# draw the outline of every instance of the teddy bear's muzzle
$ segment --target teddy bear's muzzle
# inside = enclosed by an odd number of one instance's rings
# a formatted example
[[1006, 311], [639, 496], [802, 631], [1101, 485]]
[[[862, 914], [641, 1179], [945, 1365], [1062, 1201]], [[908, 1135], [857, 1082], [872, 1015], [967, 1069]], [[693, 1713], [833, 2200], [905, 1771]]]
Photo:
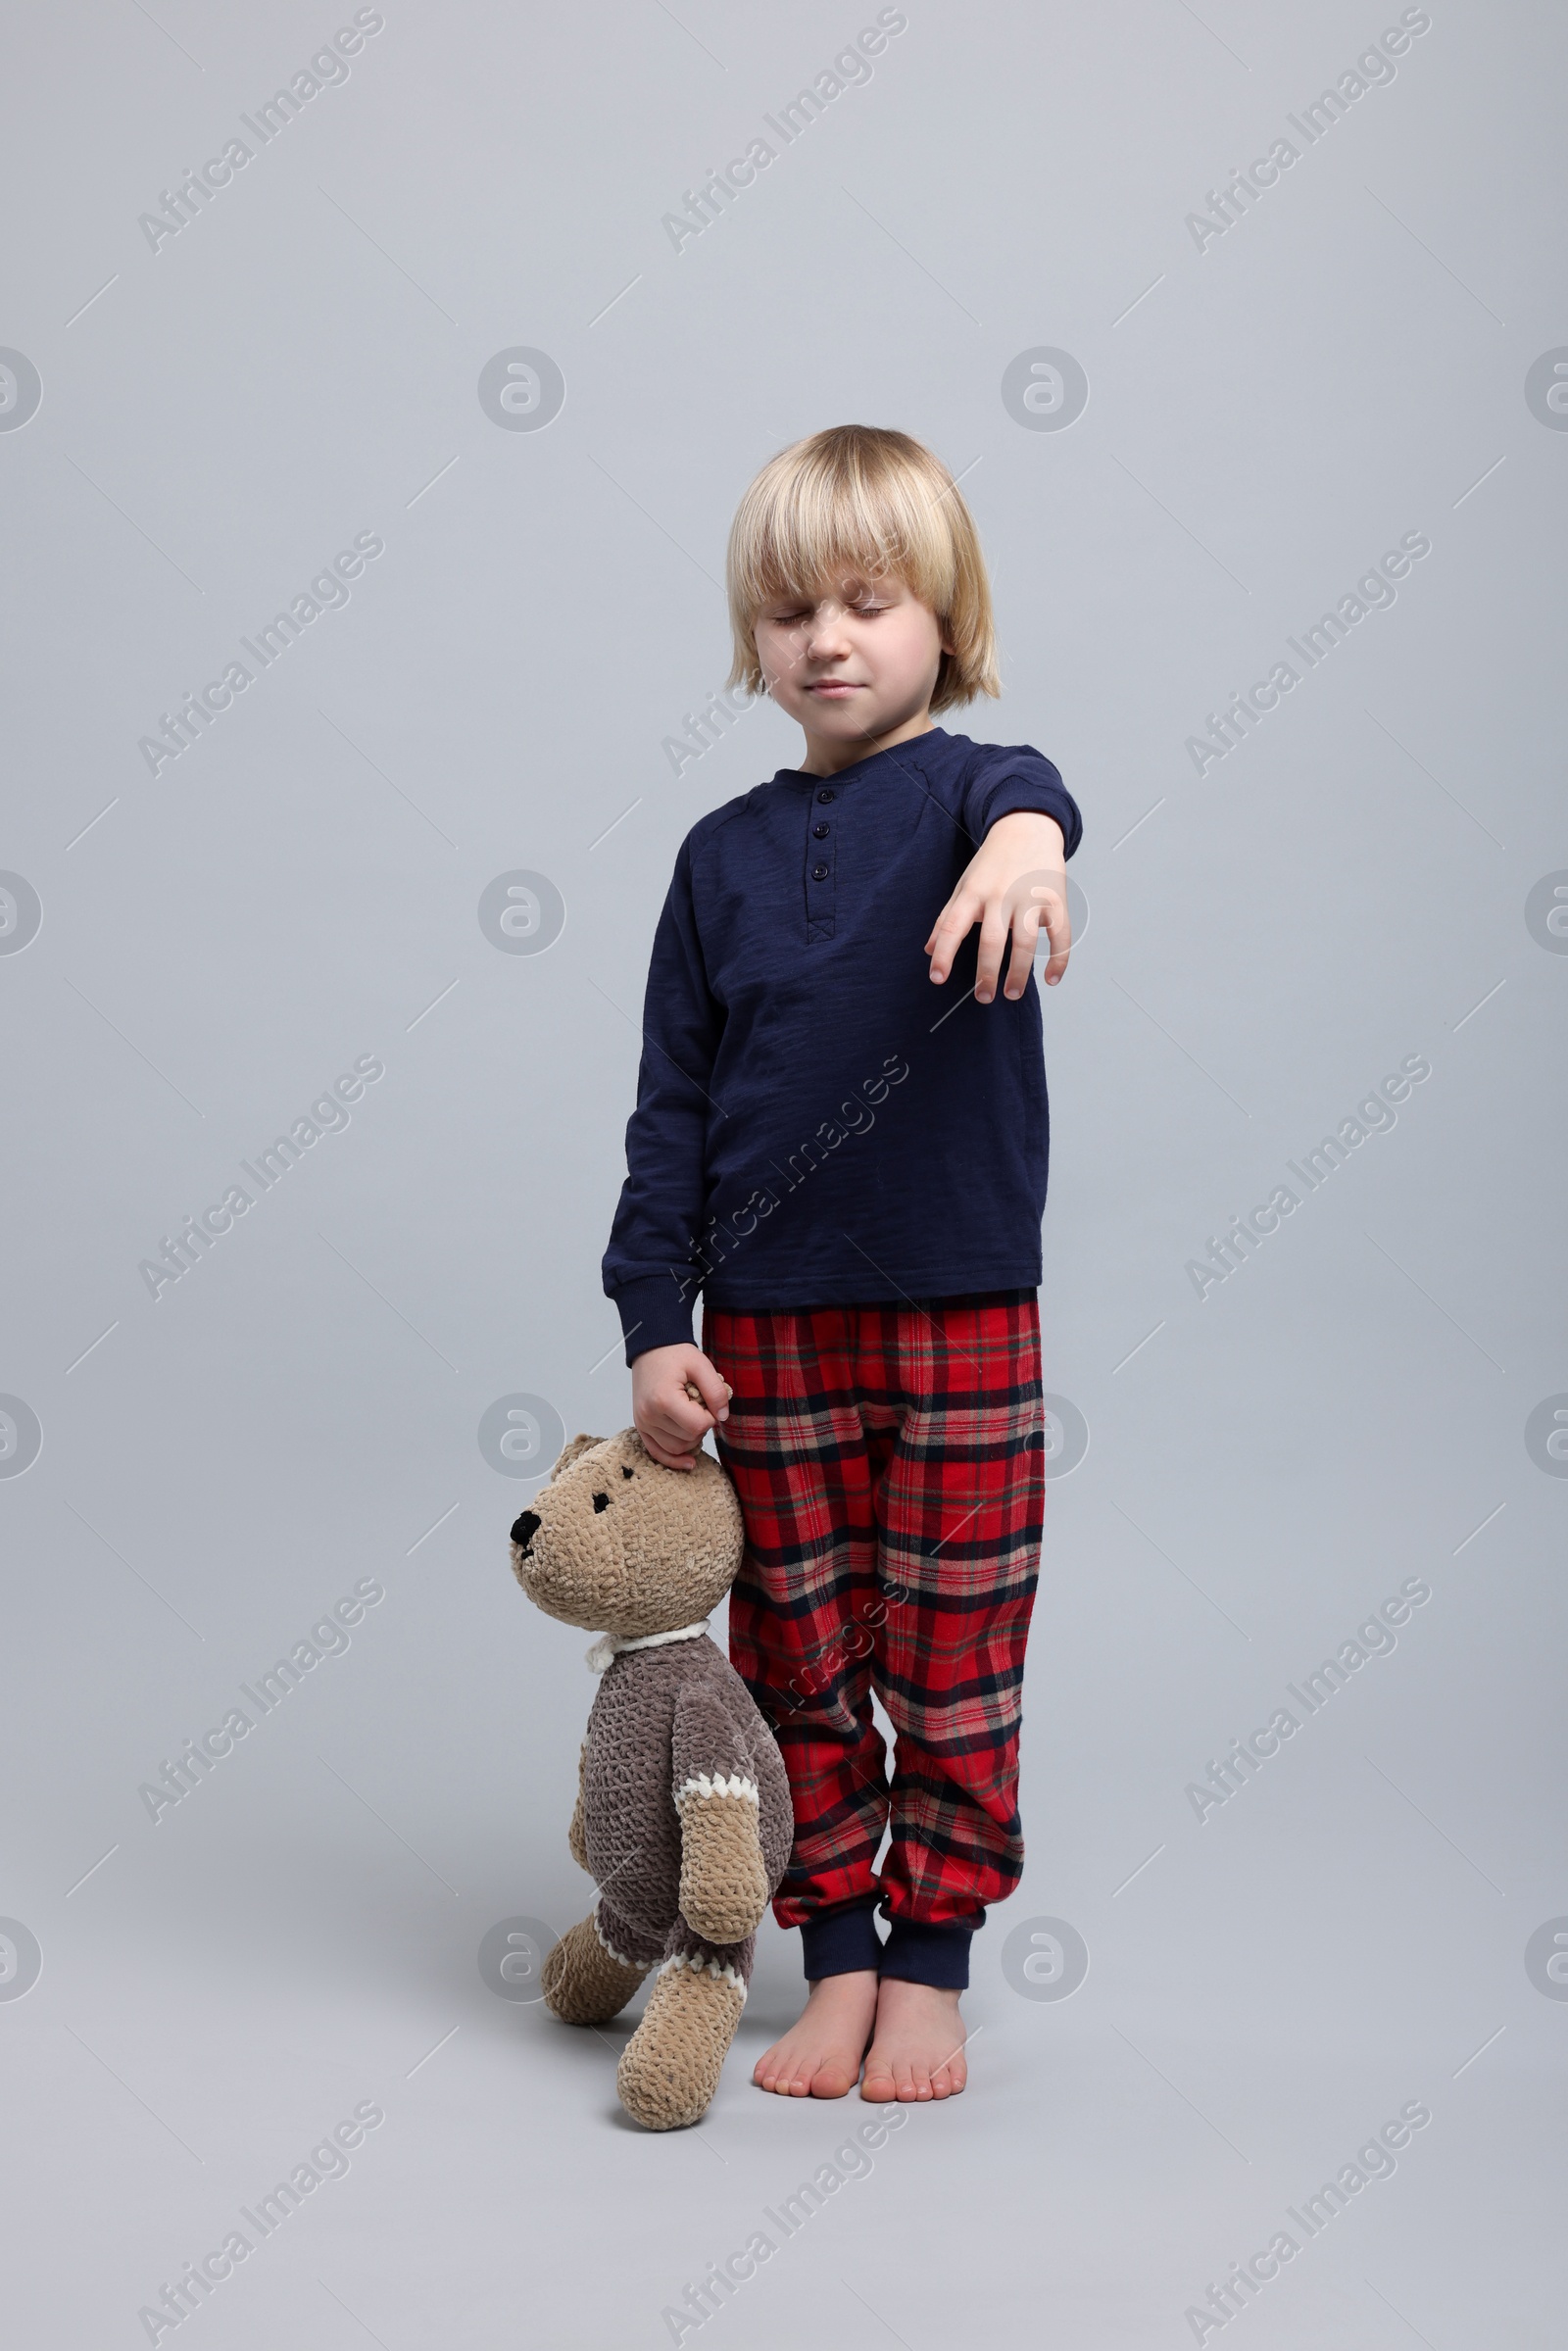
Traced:
[[525, 1558], [529, 1556], [533, 1538], [542, 1522], [539, 1514], [530, 1510], [524, 1510], [515, 1521], [511, 1531], [511, 1540], [519, 1545], [520, 1555]]

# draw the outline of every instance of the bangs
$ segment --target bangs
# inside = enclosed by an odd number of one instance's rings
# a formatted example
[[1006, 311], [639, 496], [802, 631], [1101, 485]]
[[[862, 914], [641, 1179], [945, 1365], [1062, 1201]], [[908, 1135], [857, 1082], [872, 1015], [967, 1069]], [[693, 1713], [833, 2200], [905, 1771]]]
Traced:
[[951, 602], [956, 570], [952, 532], [942, 500], [954, 490], [946, 470], [911, 441], [896, 453], [876, 444], [905, 438], [847, 427], [824, 446], [808, 444], [777, 456], [753, 483], [736, 518], [730, 553], [730, 592], [751, 620], [765, 603], [780, 597], [808, 599], [852, 577], [869, 581], [895, 575], [935, 612], [943, 612]]

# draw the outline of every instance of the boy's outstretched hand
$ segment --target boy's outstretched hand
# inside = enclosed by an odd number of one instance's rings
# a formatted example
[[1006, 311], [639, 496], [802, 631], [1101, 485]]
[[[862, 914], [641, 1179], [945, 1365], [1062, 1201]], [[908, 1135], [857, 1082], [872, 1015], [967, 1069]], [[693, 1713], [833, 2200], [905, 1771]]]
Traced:
[[727, 1418], [731, 1389], [697, 1346], [683, 1343], [648, 1349], [636, 1356], [632, 1365], [633, 1420], [647, 1451], [656, 1462], [676, 1470], [693, 1471], [703, 1439], [715, 1422]]
[[1047, 985], [1055, 985], [1066, 969], [1072, 938], [1067, 908], [1063, 833], [1056, 820], [1039, 811], [1015, 810], [996, 819], [925, 942], [932, 982], [946, 982], [960, 945], [976, 922], [981, 923], [974, 999], [983, 1004], [992, 1002], [1010, 931], [1011, 952], [1004, 994], [1010, 1000], [1021, 997], [1033, 963], [1038, 928], [1045, 927], [1053, 950], [1044, 974]]

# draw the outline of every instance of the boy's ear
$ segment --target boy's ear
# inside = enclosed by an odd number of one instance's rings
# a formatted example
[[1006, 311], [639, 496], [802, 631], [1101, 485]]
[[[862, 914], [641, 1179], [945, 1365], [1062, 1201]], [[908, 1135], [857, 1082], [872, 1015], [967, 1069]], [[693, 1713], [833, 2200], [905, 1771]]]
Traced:
[[569, 1441], [554, 1464], [549, 1482], [554, 1483], [586, 1450], [606, 1442], [602, 1437], [580, 1433]]

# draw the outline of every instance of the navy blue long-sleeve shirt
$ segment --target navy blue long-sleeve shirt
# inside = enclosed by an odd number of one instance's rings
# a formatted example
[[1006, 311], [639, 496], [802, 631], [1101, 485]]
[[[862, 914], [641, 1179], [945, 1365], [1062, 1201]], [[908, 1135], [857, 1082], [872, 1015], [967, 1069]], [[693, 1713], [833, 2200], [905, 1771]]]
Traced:
[[1030, 746], [986, 746], [938, 727], [825, 778], [788, 769], [702, 818], [684, 840], [652, 947], [637, 1104], [626, 1131], [627, 1173], [603, 1264], [604, 1286], [620, 1310], [628, 1364], [648, 1347], [693, 1340], [693, 1299], [742, 1310], [893, 1299], [1038, 1286], [1050, 1149], [1040, 997], [1032, 975], [1019, 999], [973, 1000], [979, 928], [971, 929], [943, 987], [932, 987], [923, 941], [992, 823], [1013, 809], [1038, 809], [1059, 822], [1069, 857], [1081, 837], [1081, 815], [1053, 764]]

